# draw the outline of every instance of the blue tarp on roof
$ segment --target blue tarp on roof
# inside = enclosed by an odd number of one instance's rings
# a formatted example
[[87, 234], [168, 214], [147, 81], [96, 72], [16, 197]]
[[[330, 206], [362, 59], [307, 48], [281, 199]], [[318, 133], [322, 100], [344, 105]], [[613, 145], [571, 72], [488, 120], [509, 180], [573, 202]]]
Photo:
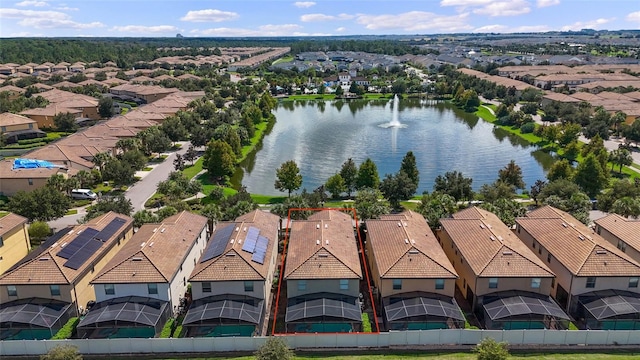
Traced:
[[19, 158], [14, 160], [13, 169], [22, 169], [45, 168], [49, 168], [60, 167], [48, 161], [33, 159], [29, 159]]

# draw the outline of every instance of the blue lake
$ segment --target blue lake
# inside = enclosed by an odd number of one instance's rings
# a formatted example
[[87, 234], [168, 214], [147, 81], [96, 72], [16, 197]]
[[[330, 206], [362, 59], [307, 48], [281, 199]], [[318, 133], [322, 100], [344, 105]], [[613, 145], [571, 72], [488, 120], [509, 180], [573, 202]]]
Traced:
[[413, 99], [400, 101], [398, 117], [403, 128], [388, 128], [382, 127], [392, 120], [393, 100], [364, 101], [360, 100], [320, 102], [316, 101], [281, 102], [275, 111], [277, 122], [263, 140], [261, 146], [242, 163], [232, 180], [235, 186], [245, 185], [250, 193], [273, 195], [285, 194], [274, 189], [276, 169], [286, 160], [295, 160], [300, 168], [303, 179], [303, 188], [311, 191], [325, 182], [327, 178], [339, 171], [343, 162], [352, 157], [358, 165], [369, 156], [376, 164], [381, 178], [387, 173], [394, 173], [398, 171], [401, 161], [408, 150], [415, 154], [420, 175], [418, 193], [433, 190], [434, 179], [445, 172], [456, 170], [473, 179], [473, 188], [477, 191], [483, 184], [495, 181], [499, 171], [512, 159], [522, 168], [524, 179], [528, 187], [538, 179], [544, 179], [546, 171], [553, 162], [552, 156], [539, 150], [522, 139], [458, 109], [447, 103]]

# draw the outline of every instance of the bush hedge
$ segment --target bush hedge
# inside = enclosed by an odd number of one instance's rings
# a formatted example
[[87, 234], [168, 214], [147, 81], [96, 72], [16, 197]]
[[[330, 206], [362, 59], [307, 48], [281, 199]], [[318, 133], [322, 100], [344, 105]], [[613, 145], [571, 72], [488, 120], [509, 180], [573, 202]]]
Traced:
[[165, 324], [161, 332], [159, 337], [162, 338], [170, 338], [174, 328], [173, 325], [175, 320], [174, 318], [170, 318]]
[[77, 317], [73, 317], [68, 320], [68, 322], [50, 339], [52, 340], [56, 340], [69, 339], [74, 333], [78, 324], [80, 319]]
[[363, 312], [362, 314], [363, 332], [369, 333], [372, 332], [372, 328], [368, 313]]
[[535, 123], [533, 122], [530, 122], [523, 124], [520, 128], [521, 133], [525, 134], [529, 133], [533, 133], [535, 129]]

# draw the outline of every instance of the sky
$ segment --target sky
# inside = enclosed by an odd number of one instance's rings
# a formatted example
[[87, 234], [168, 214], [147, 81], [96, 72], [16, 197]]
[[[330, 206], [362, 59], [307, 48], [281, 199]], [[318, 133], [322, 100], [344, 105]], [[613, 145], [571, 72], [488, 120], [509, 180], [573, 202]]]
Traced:
[[492, 32], [499, 33], [579, 30], [584, 28], [616, 30], [623, 29], [640, 29], [640, 0], [391, 0], [328, 0], [302, 1], [268, 0], [218, 0], [200, 1], [178, 0], [84, 0], [80, 1], [62, 0], [0, 0], [0, 37], [173, 37], [179, 33], [186, 37], [318, 36], [399, 34], [403, 35], [472, 32]]

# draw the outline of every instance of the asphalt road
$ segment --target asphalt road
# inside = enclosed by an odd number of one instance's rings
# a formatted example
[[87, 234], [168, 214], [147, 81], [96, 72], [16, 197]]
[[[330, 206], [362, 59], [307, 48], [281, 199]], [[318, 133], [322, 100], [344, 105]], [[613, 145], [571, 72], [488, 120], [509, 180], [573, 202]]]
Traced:
[[[188, 150], [189, 142], [181, 142], [182, 146], [177, 152], [165, 153], [169, 156], [163, 162], [159, 164], [143, 178], [128, 189], [125, 195], [131, 202], [133, 206], [133, 213], [143, 209], [145, 203], [156, 191], [157, 183], [166, 180], [168, 176], [174, 169], [173, 161], [178, 153], [182, 155]], [[85, 213], [84, 209], [79, 209], [78, 214], [66, 216], [49, 222], [49, 226], [57, 231], [69, 225], [76, 225], [84, 217]]]

